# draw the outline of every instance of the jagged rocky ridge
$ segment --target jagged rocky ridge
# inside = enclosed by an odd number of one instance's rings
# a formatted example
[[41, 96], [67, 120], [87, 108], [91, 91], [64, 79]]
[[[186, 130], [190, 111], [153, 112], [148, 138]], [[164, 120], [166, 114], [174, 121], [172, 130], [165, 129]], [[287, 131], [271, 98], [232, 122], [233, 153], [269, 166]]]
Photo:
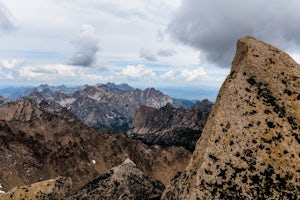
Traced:
[[67, 199], [72, 200], [106, 199], [108, 200], [115, 199], [120, 199], [124, 200], [128, 199], [155, 200], [155, 199], [159, 200], [163, 191], [165, 187], [163, 183], [155, 180], [151, 177], [144, 174], [141, 170], [136, 167], [135, 163], [130, 160], [131, 159], [126, 159], [122, 164], [118, 166], [111, 169], [99, 177], [91, 181], [78, 190], [78, 191]]
[[69, 113], [66, 108], [60, 109], [54, 108], [44, 101], [38, 104], [32, 100], [19, 100], [21, 101], [7, 103], [0, 106], [0, 182], [5, 192], [16, 186], [31, 184], [40, 181], [58, 177], [59, 176], [70, 177], [73, 181], [75, 190], [94, 178], [105, 172], [109, 169], [120, 164], [127, 158], [133, 160], [144, 173], [153, 177], [167, 184], [175, 174], [186, 166], [187, 162], [190, 157], [190, 153], [184, 149], [175, 147], [163, 148], [157, 146], [149, 147], [138, 141], [128, 139], [124, 133], [108, 131], [98, 131], [87, 127], [78, 120], [74, 115]]
[[141, 106], [139, 110], [137, 111], [133, 120], [133, 126], [127, 133], [128, 137], [133, 139], [137, 139], [142, 141], [148, 145], [153, 145], [157, 144], [163, 146], [182, 146], [190, 151], [194, 151], [195, 145], [201, 134], [213, 104], [207, 100], [203, 100], [202, 102], [199, 102], [193, 105], [191, 109], [175, 108], [169, 103], [165, 106], [158, 109], [145, 106]]
[[217, 99], [188, 166], [172, 183], [164, 192], [162, 199], [299, 199], [300, 181], [300, 66], [287, 54], [268, 44], [250, 37], [246, 37], [239, 40], [237, 44], [237, 51], [232, 64], [231, 72], [222, 86]]
[[133, 119], [135, 113], [141, 105], [143, 105], [155, 108], [159, 108], [169, 103], [170, 103], [176, 107], [187, 107], [191, 106], [191, 102], [177, 100], [173, 99], [159, 91], [152, 88], [144, 89], [146, 90], [135, 89], [126, 84], [117, 85], [112, 83], [105, 84], [100, 84], [93, 86], [85, 86], [72, 93], [68, 89], [55, 88], [45, 85], [38, 87], [29, 94], [26, 98], [33, 99], [38, 102], [45, 100], [50, 104], [58, 108], [65, 107], [71, 112], [75, 114], [80, 120], [88, 126], [98, 129], [119, 130], [127, 131]]

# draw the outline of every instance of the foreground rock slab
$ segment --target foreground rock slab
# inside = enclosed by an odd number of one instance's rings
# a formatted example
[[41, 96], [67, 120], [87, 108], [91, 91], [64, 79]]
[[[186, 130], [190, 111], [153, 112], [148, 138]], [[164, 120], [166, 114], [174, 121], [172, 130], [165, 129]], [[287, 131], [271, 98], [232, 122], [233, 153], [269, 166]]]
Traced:
[[71, 188], [72, 186], [72, 182], [70, 178], [62, 177], [57, 177], [59, 178], [44, 181], [29, 185], [17, 187], [11, 190], [4, 194], [0, 195], [0, 200], [18, 200], [22, 199], [27, 200], [42, 200], [40, 199], [47, 200], [62, 200], [66, 198], [66, 197], [70, 195]]
[[232, 64], [231, 72], [224, 83], [203, 131], [202, 136], [198, 142], [190, 163], [183, 173], [178, 177], [174, 179], [170, 187], [164, 191], [162, 199], [300, 199], [300, 189], [300, 70], [300, 66], [288, 55], [275, 47], [250, 37], [245, 37], [238, 41], [236, 54]]

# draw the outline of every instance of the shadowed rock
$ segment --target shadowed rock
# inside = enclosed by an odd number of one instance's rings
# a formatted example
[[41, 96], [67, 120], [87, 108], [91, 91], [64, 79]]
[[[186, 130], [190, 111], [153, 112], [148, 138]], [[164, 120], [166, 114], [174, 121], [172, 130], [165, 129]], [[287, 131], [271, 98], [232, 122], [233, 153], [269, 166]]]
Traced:
[[139, 110], [136, 113], [133, 122], [133, 128], [126, 133], [131, 138], [140, 140], [149, 145], [153, 145], [157, 144], [163, 146], [170, 146], [174, 145], [183, 147], [190, 151], [193, 151], [196, 143], [200, 136], [207, 119], [210, 111], [213, 104], [207, 100], [202, 100], [204, 101], [195, 103], [191, 109], [177, 108], [174, 107], [169, 103], [165, 106], [159, 109], [157, 109], [145, 106], [141, 106]]

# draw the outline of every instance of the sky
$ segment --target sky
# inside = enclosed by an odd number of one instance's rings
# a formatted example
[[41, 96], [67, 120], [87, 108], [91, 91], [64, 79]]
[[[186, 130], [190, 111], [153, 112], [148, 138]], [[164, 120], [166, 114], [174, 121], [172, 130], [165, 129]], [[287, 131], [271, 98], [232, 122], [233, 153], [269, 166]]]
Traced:
[[[240, 38], [249, 35], [272, 44], [288, 52], [296, 61], [300, 61], [300, 27], [298, 23], [300, 19], [300, 2], [296, 0], [285, 1], [281, 0], [254, 0], [250, 1], [232, 0], [217, 0], [213, 1], [201, 0], [118, 0], [112, 1], [100, 0], [0, 0], [0, 86], [17, 86], [46, 84], [53, 85], [76, 85], [112, 82], [119, 83], [127, 83], [134, 87], [140, 88], [153, 87], [160, 88], [191, 88], [217, 91], [229, 72], [231, 63], [235, 52], [236, 41]], [[182, 89], [181, 96], [185, 95]]]

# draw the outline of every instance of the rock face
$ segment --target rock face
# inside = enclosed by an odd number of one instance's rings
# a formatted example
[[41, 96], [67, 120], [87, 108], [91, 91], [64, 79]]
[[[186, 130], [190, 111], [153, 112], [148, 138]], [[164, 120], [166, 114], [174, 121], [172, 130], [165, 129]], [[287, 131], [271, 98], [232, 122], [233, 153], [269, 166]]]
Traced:
[[157, 109], [145, 106], [141, 106], [139, 110], [137, 111], [133, 120], [133, 128], [126, 133], [131, 138], [140, 140], [149, 145], [154, 145], [156, 144], [164, 146], [181, 146], [189, 150], [189, 151], [193, 151], [196, 143], [200, 136], [209, 114], [213, 104], [207, 100], [203, 100], [202, 102], [199, 102], [193, 105], [191, 109], [178, 108], [174, 108], [170, 103], [163, 107], [159, 109]]
[[132, 159], [143, 172], [166, 184], [168, 184], [172, 177], [179, 171], [183, 170], [186, 166], [191, 154], [184, 149], [175, 147], [163, 148], [157, 146], [149, 147], [139, 141], [128, 139], [124, 133], [108, 131], [97, 131], [84, 125], [64, 108], [58, 109], [52, 107], [44, 101], [38, 104], [32, 100], [19, 100], [21, 101], [7, 103], [0, 106], [0, 182], [3, 187], [1, 190], [7, 191], [16, 186], [26, 185], [60, 176], [69, 177], [73, 180], [75, 190], [94, 178], [97, 177], [113, 167], [119, 165], [127, 158]]
[[238, 41], [236, 54], [232, 64], [232, 69], [220, 91], [218, 97], [188, 166], [182, 174], [173, 180], [171, 186], [165, 191], [162, 199], [299, 199], [300, 181], [300, 66], [291, 59], [287, 54], [268, 44], [250, 37], [245, 37]]
[[129, 158], [124, 163], [118, 166], [113, 168], [104, 174], [88, 183], [80, 189], [80, 190], [67, 199], [73, 200], [80, 199], [80, 200], [99, 199], [116, 199], [129, 200], [135, 199], [152, 200], [156, 199], [159, 200], [162, 193], [164, 189], [164, 185], [160, 182], [155, 180], [151, 177], [146, 175], [139, 169], [136, 166]]
[[29, 185], [13, 188], [13, 189], [4, 194], [0, 195], [0, 199], [3, 200], [17, 200], [22, 199], [39, 200], [43, 199], [44, 200], [63, 200], [67, 198], [71, 193], [72, 182], [70, 178], [60, 177], [57, 178], [36, 183]]
[[122, 130], [128, 130], [129, 125], [131, 122], [136, 111], [140, 105], [146, 105], [157, 108], [164, 106], [166, 103], [174, 101], [171, 98], [156, 90], [152, 88], [144, 90], [145, 91], [139, 90], [122, 91], [108, 88], [105, 84], [97, 87], [92, 86], [85, 89], [85, 90], [76, 92], [73, 96], [76, 100], [69, 105], [69, 110], [73, 113], [87, 125], [94, 128], [99, 129]]

